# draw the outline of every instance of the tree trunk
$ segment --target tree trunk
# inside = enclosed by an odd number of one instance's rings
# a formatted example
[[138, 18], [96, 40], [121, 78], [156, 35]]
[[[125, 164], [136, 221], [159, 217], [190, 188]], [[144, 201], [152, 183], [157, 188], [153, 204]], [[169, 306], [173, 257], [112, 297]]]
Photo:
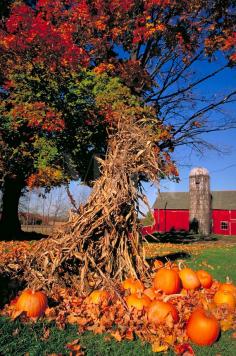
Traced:
[[2, 214], [0, 224], [0, 233], [1, 231], [0, 238], [2, 240], [9, 240], [17, 238], [21, 233], [21, 227], [18, 215], [18, 209], [19, 201], [21, 194], [21, 192], [24, 186], [24, 181], [18, 177], [14, 175], [7, 175], [4, 180], [3, 190], [2, 205]]

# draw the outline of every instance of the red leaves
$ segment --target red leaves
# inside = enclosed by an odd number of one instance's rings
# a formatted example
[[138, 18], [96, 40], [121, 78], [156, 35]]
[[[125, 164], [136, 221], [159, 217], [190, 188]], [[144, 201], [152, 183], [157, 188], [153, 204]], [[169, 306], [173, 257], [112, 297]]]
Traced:
[[60, 1], [51, 2], [47, 1], [39, 1], [37, 5], [37, 11], [26, 5], [17, 5], [13, 6], [11, 14], [6, 23], [7, 33], [1, 32], [0, 41], [5, 51], [12, 50], [24, 60], [25, 56], [25, 52], [27, 52], [27, 57], [38, 63], [50, 64], [53, 59], [57, 66], [68, 67], [78, 66], [79, 61], [81, 65], [86, 66], [89, 60], [84, 49], [75, 44], [73, 36], [77, 29], [76, 24], [69, 20], [70, 14], [64, 7]]
[[47, 186], [47, 184], [57, 185], [58, 184], [63, 180], [63, 174], [62, 170], [48, 166], [43, 168], [39, 168], [37, 172], [32, 174], [28, 177], [26, 182], [28, 187], [31, 189], [37, 187], [43, 186]]
[[13, 117], [13, 121], [12, 126], [16, 129], [23, 124], [25, 124], [29, 127], [34, 128], [40, 128], [43, 130], [50, 132], [54, 131], [55, 132], [62, 131], [64, 128], [64, 121], [61, 114], [54, 109], [49, 107], [43, 102], [32, 102], [34, 103], [29, 103], [15, 104], [10, 113]]
[[192, 348], [189, 343], [185, 343], [183, 344], [177, 345], [174, 350], [175, 350], [175, 353], [180, 356], [194, 356], [195, 354]]
[[66, 345], [66, 348], [70, 350], [75, 354], [78, 356], [83, 356], [84, 354], [84, 353], [80, 344], [79, 343], [80, 340], [78, 339], [76, 339], [70, 343]]

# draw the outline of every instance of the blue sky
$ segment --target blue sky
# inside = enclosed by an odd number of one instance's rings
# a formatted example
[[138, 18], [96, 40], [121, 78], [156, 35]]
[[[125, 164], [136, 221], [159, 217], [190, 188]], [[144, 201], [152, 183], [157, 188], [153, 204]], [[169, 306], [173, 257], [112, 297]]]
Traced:
[[[211, 190], [236, 190], [236, 128], [230, 130], [205, 134], [203, 139], [217, 147], [222, 151], [205, 149], [200, 153], [183, 146], [177, 148], [173, 156], [176, 161], [177, 166], [179, 170], [180, 182], [176, 183], [166, 180], [160, 182], [159, 189], [162, 191], [188, 191], [188, 178], [191, 168], [201, 166], [208, 169], [211, 177]], [[219, 96], [236, 88], [236, 69], [227, 69], [214, 78], [198, 87], [198, 91], [203, 93], [207, 92], [208, 95], [214, 95]], [[158, 184], [153, 184], [145, 183], [144, 186], [150, 205], [152, 206], [158, 194]], [[197, 69], [200, 74], [206, 74], [212, 66], [216, 69], [222, 62], [222, 58], [220, 57], [215, 63], [208, 64], [207, 62], [198, 65]], [[89, 189], [74, 182], [71, 185], [72, 192], [77, 195], [88, 196], [90, 190]], [[236, 103], [232, 103], [224, 106], [224, 111], [226, 115], [236, 119]], [[222, 120], [221, 116], [213, 112], [211, 120]]]
[[210, 174], [210, 178], [211, 190], [236, 190], [236, 129], [217, 133], [208, 134], [208, 140], [213, 143], [217, 143], [220, 147], [224, 147], [229, 152], [222, 154], [213, 150], [209, 151], [205, 151], [201, 156], [195, 152], [191, 152], [186, 148], [178, 149], [175, 155], [176, 162], [179, 170], [180, 182], [177, 183], [167, 180], [160, 181], [159, 188], [157, 184], [152, 185], [146, 182], [144, 186], [150, 205], [152, 206], [158, 194], [158, 188], [161, 191], [169, 191], [173, 192], [178, 191], [188, 191], [189, 177], [189, 173], [192, 168], [199, 166], [207, 168]]
[[[152, 206], [158, 193], [158, 188], [162, 191], [188, 191], [189, 175], [191, 168], [199, 166], [207, 168], [209, 170], [211, 181], [211, 190], [236, 190], [236, 128], [231, 130], [209, 133], [202, 136], [204, 140], [215, 146], [223, 152], [219, 152], [219, 150], [210, 150], [206, 149], [201, 153], [194, 151], [182, 146], [176, 150], [173, 156], [176, 161], [179, 170], [180, 182], [177, 183], [166, 180], [160, 182], [159, 187], [155, 184], [151, 185], [147, 183], [144, 186], [151, 206]], [[224, 71], [208, 81], [198, 86], [198, 92], [203, 94], [219, 96], [236, 89], [236, 69], [226, 68]], [[218, 54], [217, 60], [213, 63], [204, 62], [197, 65], [196, 70], [201, 75], [209, 73], [209, 70], [216, 69], [224, 63], [223, 57]], [[232, 117], [236, 122], [236, 103], [225, 105], [223, 110], [228, 117]], [[211, 116], [211, 120], [222, 120], [222, 116], [214, 112]]]

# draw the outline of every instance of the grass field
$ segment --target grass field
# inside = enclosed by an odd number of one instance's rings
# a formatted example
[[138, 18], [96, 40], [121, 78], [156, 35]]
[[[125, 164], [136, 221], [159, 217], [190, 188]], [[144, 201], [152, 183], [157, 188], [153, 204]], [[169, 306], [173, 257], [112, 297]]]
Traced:
[[[154, 355], [149, 345], [143, 344], [138, 340], [132, 341], [125, 341], [118, 343], [114, 340], [104, 341], [104, 335], [95, 335], [91, 333], [87, 333], [83, 335], [77, 335], [76, 326], [69, 325], [63, 330], [57, 329], [53, 324], [43, 323], [30, 324], [26, 325], [22, 324], [17, 321], [13, 322], [3, 317], [0, 320], [0, 355], [14, 355], [19, 356], [28, 355], [32, 356], [56, 354], [65, 355], [70, 355], [70, 350], [66, 349], [65, 345], [75, 339], [79, 338], [81, 346], [84, 348], [85, 355], [93, 356], [120, 355], [124, 356], [129, 355], [136, 356]], [[203, 268], [211, 272], [216, 279], [223, 281], [227, 275], [236, 283], [236, 238], [232, 238], [228, 243], [224, 243], [224, 239], [219, 238], [217, 243], [209, 242], [203, 243], [187, 245], [183, 244], [177, 246], [173, 244], [162, 244], [161, 249], [158, 243], [152, 246], [152, 256], [157, 255], [158, 251], [162, 257], [167, 256], [183, 256], [187, 257], [185, 260], [189, 266], [196, 268]], [[211, 356], [215, 355], [228, 356], [232, 356], [236, 355], [236, 339], [232, 337], [232, 332], [224, 332], [219, 340], [211, 347], [199, 347], [193, 346], [197, 356]], [[173, 355], [172, 350], [163, 355]], [[46, 333], [47, 337], [45, 339], [45, 332], [49, 329]], [[157, 354], [162, 355], [162, 353]]]

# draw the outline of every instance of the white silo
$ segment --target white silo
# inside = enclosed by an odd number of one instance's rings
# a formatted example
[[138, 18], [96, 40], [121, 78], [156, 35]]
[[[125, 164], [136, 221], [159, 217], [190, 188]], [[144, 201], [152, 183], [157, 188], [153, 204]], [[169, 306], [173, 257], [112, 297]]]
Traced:
[[203, 235], [209, 235], [211, 231], [211, 203], [210, 182], [210, 178], [209, 173], [207, 169], [201, 167], [197, 167], [192, 169], [190, 173], [189, 182], [189, 191], [190, 203], [189, 207], [190, 219], [190, 229]]

